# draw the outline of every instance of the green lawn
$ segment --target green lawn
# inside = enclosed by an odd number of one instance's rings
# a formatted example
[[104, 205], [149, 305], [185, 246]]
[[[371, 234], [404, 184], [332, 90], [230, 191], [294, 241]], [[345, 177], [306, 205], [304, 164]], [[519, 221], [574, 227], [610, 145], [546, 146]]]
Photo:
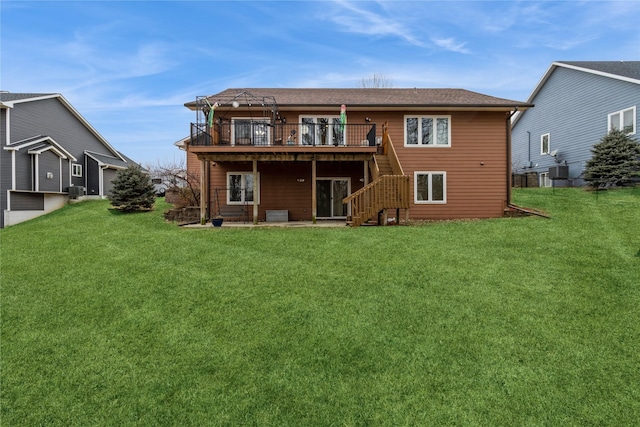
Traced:
[[69, 206], [50, 215], [0, 231], [1, 257], [1, 426], [360, 426], [369, 425], [632, 426], [640, 420], [640, 188], [594, 193], [576, 189], [515, 189], [514, 203], [545, 210], [553, 219], [537, 217], [429, 223], [416, 227], [183, 229], [162, 221], [163, 203], [152, 212], [126, 215], [109, 211], [107, 202], [87, 202]]

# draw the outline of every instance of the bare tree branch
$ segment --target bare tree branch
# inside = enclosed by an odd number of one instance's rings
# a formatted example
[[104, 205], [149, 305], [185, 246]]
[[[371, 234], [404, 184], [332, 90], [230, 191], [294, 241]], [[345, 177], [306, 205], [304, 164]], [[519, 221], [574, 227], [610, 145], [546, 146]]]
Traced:
[[393, 84], [392, 80], [383, 74], [376, 73], [369, 77], [362, 78], [360, 82], [360, 88], [392, 88]]

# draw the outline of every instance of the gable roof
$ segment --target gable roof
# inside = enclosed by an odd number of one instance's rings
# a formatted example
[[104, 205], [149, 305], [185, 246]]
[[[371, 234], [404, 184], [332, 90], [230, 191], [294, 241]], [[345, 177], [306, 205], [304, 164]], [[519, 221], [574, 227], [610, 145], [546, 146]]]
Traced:
[[30, 152], [35, 146], [43, 148], [50, 147], [60, 155], [60, 157], [71, 159], [73, 161], [78, 161], [71, 153], [66, 150], [52, 138], [47, 135], [36, 135], [10, 144], [3, 148], [4, 150], [11, 151], [18, 151], [23, 148], [31, 147]]
[[[625, 81], [636, 84], [640, 84], [640, 61], [557, 61], [552, 63], [527, 99], [527, 103], [532, 103], [535, 98], [555, 70], [560, 67], [565, 68], [618, 80]], [[519, 112], [514, 115], [512, 122], [512, 128], [524, 113]]]
[[[217, 101], [220, 106], [229, 105], [233, 99], [245, 106], [251, 101], [255, 102], [260, 99], [275, 99], [278, 106], [285, 106], [289, 108], [311, 108], [332, 107], [344, 104], [349, 108], [357, 110], [372, 109], [468, 109], [486, 109], [511, 110], [516, 107], [521, 108], [532, 107], [527, 103], [494, 97], [462, 89], [388, 88], [252, 88], [246, 89], [232, 88], [206, 98], [211, 104]], [[198, 107], [196, 102], [190, 102], [184, 105], [188, 108], [194, 110]]]
[[608, 77], [623, 80], [630, 81], [634, 83], [640, 84], [640, 61], [563, 61], [561, 62], [556, 62], [557, 65], [595, 74], [604, 75]]
[[94, 159], [98, 164], [99, 166], [116, 168], [117, 169], [126, 169], [129, 165], [125, 160], [121, 158], [117, 158], [110, 156], [90, 151], [85, 150], [85, 154], [89, 157]]
[[31, 100], [37, 98], [44, 99], [53, 97], [57, 94], [51, 93], [46, 94], [36, 93], [13, 93], [6, 91], [0, 91], [0, 103], [4, 104], [9, 107], [13, 106], [8, 104], [14, 104], [14, 101]]
[[13, 108], [17, 104], [42, 100], [56, 98], [94, 135], [112, 154], [124, 161], [119, 152], [107, 142], [107, 140], [81, 115], [60, 93], [13, 93], [5, 91], [0, 91], [0, 107], [5, 108]]

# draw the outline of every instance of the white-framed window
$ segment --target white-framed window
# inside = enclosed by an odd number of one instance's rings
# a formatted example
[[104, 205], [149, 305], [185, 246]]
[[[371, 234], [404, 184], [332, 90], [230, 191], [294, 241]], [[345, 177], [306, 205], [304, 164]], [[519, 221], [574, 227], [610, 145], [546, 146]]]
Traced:
[[82, 177], [82, 165], [80, 164], [74, 164], [76, 163], [72, 164], [72, 176], [75, 177]]
[[548, 133], [541, 135], [540, 142], [540, 151], [542, 155], [551, 153], [550, 152], [550, 135], [551, 134]]
[[231, 127], [232, 133], [231, 137], [234, 145], [266, 146], [270, 144], [271, 128], [269, 125], [269, 120], [264, 119], [246, 118], [233, 118]]
[[404, 117], [405, 128], [404, 145], [407, 147], [451, 147], [451, 116], [414, 116], [408, 115]]
[[549, 177], [549, 173], [547, 172], [543, 172], [539, 174], [539, 183], [540, 187], [551, 187], [551, 181]]
[[258, 189], [258, 199], [257, 203], [259, 204], [259, 174], [257, 183], [253, 182], [253, 172], [229, 172], [227, 175], [227, 205], [242, 204], [254, 204], [254, 183]]
[[614, 130], [621, 130], [627, 134], [627, 135], [636, 133], [636, 107], [634, 106], [629, 108], [612, 113], [608, 115], [608, 131]]
[[300, 116], [300, 139], [299, 143], [303, 145], [345, 145], [346, 130], [341, 121], [340, 116], [328, 116]]
[[414, 174], [414, 202], [417, 204], [442, 204], [446, 203], [446, 172], [440, 171], [416, 171]]

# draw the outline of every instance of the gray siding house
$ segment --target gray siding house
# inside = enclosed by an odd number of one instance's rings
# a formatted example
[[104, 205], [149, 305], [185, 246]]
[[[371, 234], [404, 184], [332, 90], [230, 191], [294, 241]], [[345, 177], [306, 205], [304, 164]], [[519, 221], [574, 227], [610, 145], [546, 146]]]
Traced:
[[512, 123], [512, 169], [515, 174], [537, 173], [539, 186], [550, 186], [585, 185], [582, 178], [586, 163], [592, 156], [591, 149], [613, 128], [626, 130], [629, 135], [637, 139], [637, 127], [640, 111], [640, 61], [608, 61], [566, 62], [553, 62], [528, 99], [535, 107], [514, 115]]
[[12, 93], [2, 91], [0, 95], [0, 196], [0, 228], [28, 220], [61, 207], [71, 198], [103, 198], [107, 196], [117, 170], [126, 168], [132, 161], [114, 149], [79, 113], [61, 94]]

